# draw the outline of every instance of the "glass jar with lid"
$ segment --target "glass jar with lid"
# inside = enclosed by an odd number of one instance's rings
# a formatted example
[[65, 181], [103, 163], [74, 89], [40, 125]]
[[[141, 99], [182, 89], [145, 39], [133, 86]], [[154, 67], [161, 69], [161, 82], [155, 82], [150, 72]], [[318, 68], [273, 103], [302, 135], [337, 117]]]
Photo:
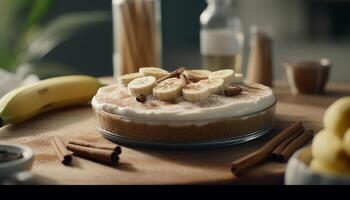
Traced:
[[201, 28], [200, 39], [202, 62], [203, 67], [211, 71], [227, 68], [232, 68], [238, 73], [242, 73], [242, 56], [244, 39], [244, 35], [242, 31], [241, 20], [234, 12], [235, 8], [235, 0], [207, 0], [208, 6], [203, 12], [200, 17]]

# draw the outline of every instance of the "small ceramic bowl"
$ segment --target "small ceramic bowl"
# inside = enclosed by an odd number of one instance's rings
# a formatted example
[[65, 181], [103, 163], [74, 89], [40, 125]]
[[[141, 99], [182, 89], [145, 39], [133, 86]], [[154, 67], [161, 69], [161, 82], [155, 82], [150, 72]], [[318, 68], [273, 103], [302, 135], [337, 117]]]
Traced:
[[309, 166], [312, 159], [311, 152], [311, 147], [306, 147], [296, 152], [288, 162], [285, 177], [285, 184], [288, 185], [350, 185], [350, 176], [340, 176], [325, 174], [312, 170]]
[[317, 60], [307, 60], [293, 61], [285, 62], [284, 65], [287, 80], [289, 85], [291, 89], [292, 94], [320, 94], [324, 92], [324, 89], [329, 77], [331, 66], [331, 60], [324, 58]]
[[8, 177], [20, 172], [26, 171], [30, 170], [33, 164], [34, 160], [34, 155], [33, 151], [29, 148], [24, 146], [16, 145], [10, 145], [0, 144], [0, 150], [5, 151], [11, 152], [18, 153], [22, 154], [22, 157], [18, 159], [12, 161], [4, 162], [0, 163], [0, 179]]

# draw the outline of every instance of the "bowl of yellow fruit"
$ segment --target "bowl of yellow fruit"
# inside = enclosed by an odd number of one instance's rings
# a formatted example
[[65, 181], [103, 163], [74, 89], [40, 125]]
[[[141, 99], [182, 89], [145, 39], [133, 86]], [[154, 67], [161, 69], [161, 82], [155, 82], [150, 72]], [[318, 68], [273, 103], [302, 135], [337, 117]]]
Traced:
[[317, 133], [312, 142], [311, 147], [304, 148], [295, 153], [288, 163], [285, 178], [285, 184], [290, 185], [302, 184], [304, 185], [308, 184], [315, 185], [344, 185], [342, 184], [350, 185], [350, 96], [348, 97], [343, 97], [332, 104], [327, 110], [324, 116], [323, 122], [324, 124], [324, 129]]

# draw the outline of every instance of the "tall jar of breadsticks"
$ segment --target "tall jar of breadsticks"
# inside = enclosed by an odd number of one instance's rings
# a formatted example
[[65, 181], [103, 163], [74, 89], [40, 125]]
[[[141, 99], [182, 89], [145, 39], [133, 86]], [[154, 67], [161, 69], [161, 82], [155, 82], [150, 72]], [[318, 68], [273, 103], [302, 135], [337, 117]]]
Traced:
[[138, 72], [139, 67], [150, 67], [161, 66], [162, 59], [161, 42], [161, 15], [160, 0], [113, 0], [113, 22], [114, 44], [113, 62], [114, 68], [114, 78], [124, 74]]

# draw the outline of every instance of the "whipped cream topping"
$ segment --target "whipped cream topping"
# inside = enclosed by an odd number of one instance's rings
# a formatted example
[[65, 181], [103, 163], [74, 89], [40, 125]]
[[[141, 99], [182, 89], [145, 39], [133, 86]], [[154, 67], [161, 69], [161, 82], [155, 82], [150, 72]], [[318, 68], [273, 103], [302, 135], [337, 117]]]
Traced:
[[92, 101], [92, 105], [95, 109], [104, 111], [108, 113], [134, 119], [147, 120], [168, 121], [209, 120], [231, 117], [243, 116], [264, 110], [274, 104], [276, 100], [271, 89], [260, 84], [246, 83], [239, 85], [243, 90], [243, 91], [240, 95], [232, 97], [228, 97], [220, 95], [211, 95], [207, 100], [200, 102], [186, 102], [182, 96], [170, 102], [162, 101], [155, 99], [153, 95], [147, 97], [147, 101], [143, 103], [138, 102], [135, 97], [129, 95], [127, 87], [120, 86], [116, 84], [107, 86], [99, 89]]

